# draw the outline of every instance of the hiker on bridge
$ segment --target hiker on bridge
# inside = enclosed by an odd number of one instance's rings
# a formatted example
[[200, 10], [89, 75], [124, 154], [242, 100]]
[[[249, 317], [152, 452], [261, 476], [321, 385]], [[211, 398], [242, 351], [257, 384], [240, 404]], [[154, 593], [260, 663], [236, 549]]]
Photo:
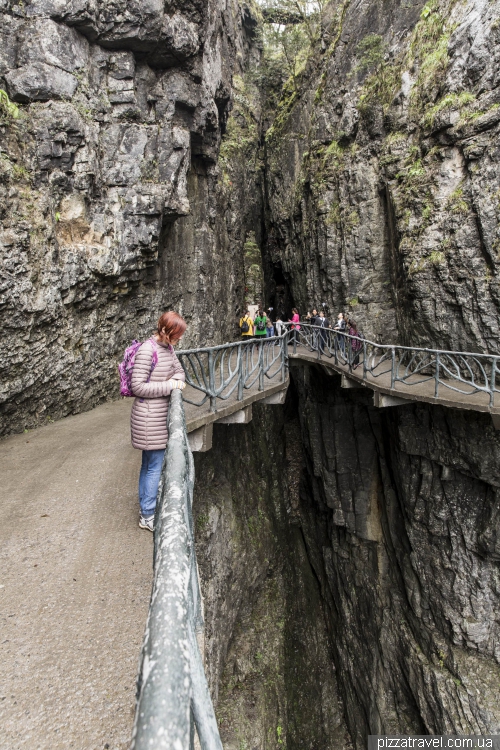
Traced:
[[266, 325], [266, 337], [273, 337], [275, 334], [274, 324], [272, 320], [271, 315], [272, 308], [269, 308], [269, 309], [266, 315], [267, 320]]
[[335, 332], [336, 330], [335, 346], [339, 348], [342, 354], [345, 355], [345, 338], [343, 334], [346, 332], [346, 322], [343, 312], [339, 313], [336, 325], [334, 327]]
[[267, 317], [262, 308], [260, 308], [254, 320], [254, 336], [257, 338], [265, 338], [266, 336]]
[[298, 345], [299, 341], [299, 335], [298, 331], [300, 330], [300, 318], [298, 310], [295, 306], [292, 310], [292, 318], [288, 320], [291, 324], [291, 333], [290, 340], [291, 342], [295, 341]]
[[253, 334], [253, 322], [247, 309], [239, 322], [239, 327], [243, 338], [252, 338]]
[[350, 318], [348, 332], [349, 336], [356, 337], [349, 339], [350, 351], [350, 362], [352, 366], [352, 369], [356, 369], [359, 364], [360, 352], [363, 345], [360, 339], [361, 335], [358, 331], [356, 322]]
[[[312, 311], [307, 313], [306, 318], [307, 323], [313, 326], [317, 326], [318, 312], [316, 308], [313, 308]], [[312, 328], [311, 331], [312, 340], [311, 344], [314, 350], [316, 349], [318, 342], [318, 332], [316, 328]]]
[[329, 321], [325, 316], [323, 310], [318, 314], [316, 316], [314, 325], [321, 329], [316, 331], [317, 337], [317, 346], [319, 350], [320, 354], [323, 354], [326, 343], [328, 339], [328, 335]]
[[142, 462], [139, 479], [140, 527], [152, 531], [157, 494], [163, 458], [168, 440], [167, 422], [170, 394], [174, 389], [185, 389], [185, 373], [172, 347], [180, 341], [186, 329], [186, 323], [180, 315], [172, 311], [163, 314], [159, 319], [156, 334], [140, 346], [136, 354], [132, 374], [132, 391], [135, 397], [131, 415], [132, 444], [134, 448], [142, 450]]

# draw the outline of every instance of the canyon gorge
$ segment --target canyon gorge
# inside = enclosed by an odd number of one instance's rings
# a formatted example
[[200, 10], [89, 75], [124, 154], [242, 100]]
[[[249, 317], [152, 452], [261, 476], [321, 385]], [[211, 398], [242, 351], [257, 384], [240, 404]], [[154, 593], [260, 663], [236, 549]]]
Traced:
[[[290, 63], [269, 48], [269, 17], [260, 6], [231, 0], [137, 1], [109, 0], [0, 0], [0, 90], [0, 213], [1, 434], [9, 436], [118, 398], [117, 364], [130, 340], [148, 337], [163, 309], [177, 309], [189, 323], [184, 348], [234, 341], [242, 309], [253, 293], [284, 316], [324, 304], [331, 317], [345, 309], [371, 341], [495, 354], [500, 342], [500, 2], [480, 0], [334, 0], [314, 10], [314, 29], [301, 19], [306, 41]], [[318, 366], [293, 363], [285, 406], [256, 406], [250, 425], [215, 425], [212, 451], [196, 455], [195, 526], [206, 619], [206, 669], [225, 750], [362, 750], [369, 734], [500, 734], [500, 437], [489, 414], [418, 403], [377, 410], [368, 391], [341, 389], [340, 377]]]

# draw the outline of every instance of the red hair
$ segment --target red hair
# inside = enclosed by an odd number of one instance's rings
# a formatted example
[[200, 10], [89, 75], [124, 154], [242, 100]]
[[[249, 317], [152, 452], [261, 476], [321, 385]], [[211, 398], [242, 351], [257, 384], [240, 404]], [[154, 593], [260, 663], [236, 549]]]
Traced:
[[159, 319], [157, 329], [159, 339], [164, 343], [170, 343], [172, 339], [179, 339], [185, 332], [187, 325], [183, 318], [177, 313], [173, 311], [170, 311], [163, 314]]

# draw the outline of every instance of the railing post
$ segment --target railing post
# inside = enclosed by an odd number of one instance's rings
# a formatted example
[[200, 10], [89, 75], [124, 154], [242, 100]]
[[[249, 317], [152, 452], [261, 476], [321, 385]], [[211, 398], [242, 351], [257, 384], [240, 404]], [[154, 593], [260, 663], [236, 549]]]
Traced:
[[395, 349], [393, 346], [391, 349], [391, 389], [395, 389], [395, 379], [396, 375], [395, 370], [396, 365], [395, 364]]
[[497, 358], [493, 356], [491, 366], [490, 389], [490, 407], [494, 407], [494, 400], [496, 380]]
[[259, 371], [259, 385], [258, 390], [260, 391], [264, 390], [264, 342], [259, 340], [259, 353], [258, 357], [259, 357], [258, 361]]
[[296, 354], [297, 342], [297, 332], [296, 334], [297, 329], [295, 328], [292, 329], [293, 333], [293, 351], [294, 355]]
[[352, 370], [352, 339], [348, 338], [347, 342], [348, 346], [348, 365], [349, 371], [351, 374]]
[[367, 344], [366, 340], [363, 340], [363, 379], [366, 380], [367, 368], [366, 361], [367, 363]]
[[209, 351], [208, 355], [209, 377], [210, 399], [210, 406], [211, 412], [215, 412], [216, 410], [215, 380], [214, 361], [214, 351]]
[[286, 381], [288, 374], [288, 332], [282, 338], [281, 344], [282, 346], [282, 382]]
[[440, 364], [439, 353], [440, 352], [436, 351], [436, 359], [435, 380], [435, 388], [434, 397], [436, 398], [438, 397], [439, 385], [439, 366]]
[[244, 383], [243, 360], [244, 346], [239, 346], [238, 349], [238, 393], [237, 397], [240, 402], [243, 399]]

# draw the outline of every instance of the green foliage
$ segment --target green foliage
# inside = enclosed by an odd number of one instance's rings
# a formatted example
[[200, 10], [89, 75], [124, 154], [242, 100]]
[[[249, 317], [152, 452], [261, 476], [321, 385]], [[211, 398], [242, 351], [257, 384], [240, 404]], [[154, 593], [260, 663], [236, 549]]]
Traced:
[[434, 101], [436, 93], [444, 78], [448, 64], [448, 45], [452, 29], [447, 22], [447, 17], [452, 6], [456, 0], [451, 0], [450, 6], [447, 13], [440, 11], [439, 0], [430, 0], [421, 11], [420, 19], [415, 27], [410, 45], [410, 57], [408, 64], [416, 64], [418, 68], [418, 75], [410, 96], [410, 104], [416, 116], [421, 115], [429, 101]]
[[488, 115], [494, 112], [500, 108], [500, 103], [495, 103], [486, 110], [477, 110], [473, 111], [467, 109], [461, 113], [459, 125], [465, 125], [471, 123], [480, 118]]
[[359, 226], [360, 222], [360, 218], [358, 213], [355, 209], [348, 214], [345, 224], [346, 230], [351, 234], [355, 227]]
[[429, 256], [429, 261], [434, 265], [438, 265], [443, 263], [445, 259], [445, 256], [443, 252], [439, 251], [433, 251]]
[[327, 216], [326, 221], [326, 225], [333, 225], [340, 226], [341, 222], [341, 208], [339, 202], [334, 202], [331, 207]]
[[329, 158], [333, 158], [334, 160], [338, 160], [342, 158], [343, 154], [343, 149], [336, 140], [333, 140], [325, 150], [325, 157]]
[[8, 95], [4, 89], [0, 89], [0, 111], [3, 115], [13, 119], [18, 119], [20, 115], [20, 111], [17, 105], [11, 101]]
[[423, 118], [423, 123], [425, 127], [430, 128], [434, 123], [438, 115], [442, 112], [448, 110], [461, 110], [474, 102], [476, 97], [471, 92], [461, 92], [460, 94], [450, 93], [441, 98], [435, 105], [428, 109]]
[[226, 131], [221, 143], [220, 156], [223, 166], [233, 159], [238, 155], [248, 155], [248, 151], [254, 151], [259, 139], [258, 122], [255, 111], [258, 94], [250, 76], [245, 78], [235, 74], [233, 78], [234, 106], [228, 121]]
[[208, 525], [209, 521], [209, 517], [207, 513], [202, 513], [197, 516], [196, 521], [196, 526], [197, 530], [199, 533], [203, 533]]
[[350, 300], [349, 300], [348, 304], [351, 308], [355, 308], [359, 303], [359, 301], [357, 297], [355, 297]]
[[278, 745], [282, 745], [284, 744], [283, 735], [283, 729], [279, 723], [276, 730], [276, 732]]
[[[298, 97], [298, 93], [295, 89], [289, 93], [287, 90], [288, 86], [285, 85], [282, 96], [277, 105], [277, 112], [272, 125], [266, 133], [266, 141], [270, 141], [275, 136], [281, 132], [288, 119], [288, 117]], [[287, 84], [291, 82], [290, 78]]]
[[360, 98], [359, 106], [361, 111], [366, 111], [375, 104], [380, 104], [386, 112], [401, 85], [402, 71], [416, 66], [418, 73], [410, 95], [410, 104], [413, 115], [417, 117], [422, 115], [430, 101], [435, 101], [436, 92], [442, 81], [448, 65], [448, 44], [452, 28], [446, 23], [449, 11], [456, 0], [450, 0], [448, 12], [440, 13], [438, 0], [430, 0], [421, 11], [420, 18], [412, 33], [408, 51], [392, 62], [386, 62], [383, 54], [385, 49], [383, 42], [375, 39], [375, 35], [368, 35], [366, 45], [366, 63], [370, 62], [375, 69], [365, 81]]
[[381, 36], [376, 34], [369, 34], [361, 40], [357, 46], [357, 51], [361, 56], [359, 62], [355, 68], [355, 72], [364, 72], [379, 66], [383, 63], [387, 45]]
[[459, 187], [455, 189], [451, 195], [449, 196], [446, 204], [446, 208], [452, 213], [465, 215], [469, 213], [469, 206], [464, 197], [462, 184]]
[[30, 180], [30, 175], [27, 169], [21, 164], [19, 164], [11, 160], [8, 155], [0, 151], [0, 178], [17, 182], [26, 182]]
[[255, 239], [255, 235], [252, 231], [248, 236], [244, 244], [244, 267], [245, 289], [245, 300], [247, 304], [257, 304], [263, 300], [264, 282], [262, 264], [262, 257], [260, 248]]
[[[260, 77], [259, 86], [266, 96], [265, 107], [273, 119], [273, 124], [266, 134], [266, 141], [280, 135], [289, 115], [299, 96], [300, 82], [309, 61], [316, 54], [318, 42], [322, 33], [326, 0], [263, 0], [263, 14], [269, 18], [289, 18], [294, 19], [289, 23], [265, 23], [262, 32], [263, 53], [260, 66]], [[320, 102], [323, 90], [321, 85], [316, 92], [315, 101]]]

